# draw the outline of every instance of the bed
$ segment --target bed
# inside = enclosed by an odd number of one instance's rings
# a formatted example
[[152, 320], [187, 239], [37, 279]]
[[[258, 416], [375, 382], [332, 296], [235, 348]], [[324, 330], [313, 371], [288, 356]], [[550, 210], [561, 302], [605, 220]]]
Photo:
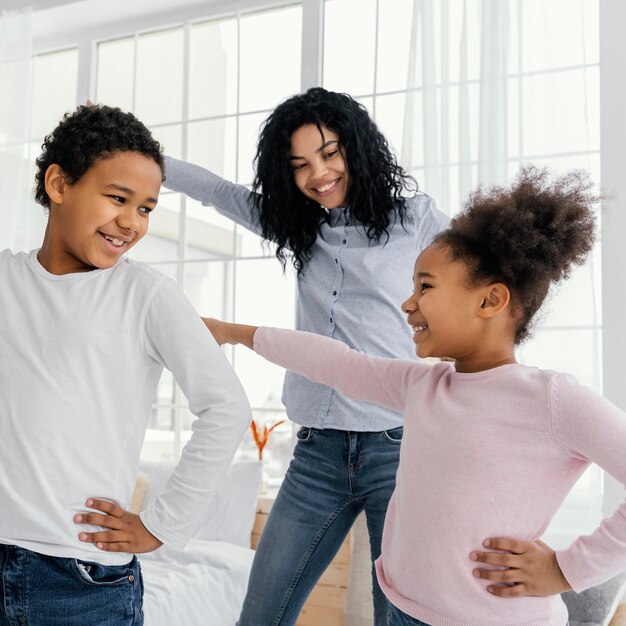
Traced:
[[[254, 551], [250, 549], [250, 535], [256, 512], [256, 505], [261, 473], [261, 462], [233, 462], [223, 483], [211, 504], [206, 520], [183, 551], [166, 546], [154, 552], [140, 556], [145, 588], [144, 597], [145, 626], [234, 626], [244, 598]], [[154, 462], [142, 462], [133, 503], [134, 510], [141, 510], [150, 504], [164, 486], [174, 464]]]

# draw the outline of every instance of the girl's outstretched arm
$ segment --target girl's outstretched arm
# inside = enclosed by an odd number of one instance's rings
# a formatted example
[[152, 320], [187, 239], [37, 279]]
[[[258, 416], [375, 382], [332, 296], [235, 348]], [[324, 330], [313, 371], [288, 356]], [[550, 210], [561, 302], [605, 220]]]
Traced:
[[233, 324], [209, 318], [202, 318], [218, 343], [242, 344], [253, 350], [265, 359], [317, 382], [332, 387], [352, 398], [387, 407], [399, 412], [404, 412], [406, 395], [411, 387], [419, 382], [431, 370], [431, 366], [419, 362], [377, 357], [351, 349], [344, 343], [327, 337], [308, 332]]

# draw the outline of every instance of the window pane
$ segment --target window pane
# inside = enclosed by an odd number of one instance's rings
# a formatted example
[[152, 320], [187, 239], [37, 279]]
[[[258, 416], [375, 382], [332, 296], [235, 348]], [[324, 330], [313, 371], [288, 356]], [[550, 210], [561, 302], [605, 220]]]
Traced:
[[[295, 279], [293, 271], [287, 271], [284, 276], [280, 266], [275, 259], [240, 261], [237, 264], [235, 294], [235, 321], [239, 323], [248, 323], [289, 328], [293, 328], [295, 317], [295, 299], [294, 295]], [[284, 369], [270, 363], [260, 362], [258, 356], [249, 350], [239, 347], [235, 349], [234, 362], [235, 369], [245, 388], [252, 406], [279, 406], [277, 403], [281, 396], [284, 373]]]
[[99, 43], [98, 48], [96, 100], [100, 103], [119, 107], [126, 111], [132, 111], [134, 107], [134, 101], [133, 97], [134, 85], [135, 41], [133, 37]]
[[256, 150], [260, 127], [268, 115], [267, 111], [262, 113], [247, 115], [241, 115], [239, 122], [239, 148], [238, 173], [237, 180], [242, 184], [251, 184], [254, 177], [253, 161]]
[[182, 125], [177, 124], [175, 125], [161, 126], [150, 129], [154, 138], [161, 144], [165, 154], [180, 159], [182, 155]]
[[286, 97], [300, 92], [302, 10], [299, 5], [282, 9], [262, 12], [243, 16], [240, 21], [241, 45], [240, 108], [242, 112], [273, 108]]
[[601, 283], [599, 273], [595, 267], [596, 259], [599, 263], [600, 251], [597, 247], [591, 255], [591, 261], [573, 271], [569, 279], [556, 289], [554, 299], [547, 301], [542, 317], [543, 321], [542, 326], [546, 327], [565, 326], [577, 326], [601, 323], [600, 296], [600, 289]]
[[[524, 71], [533, 71], [599, 62], [599, 42], [598, 38], [599, 8], [597, 0], [540, 0], [526, 0], [521, 3], [523, 41], [522, 42]], [[557, 28], [558, 36], [554, 35]]]
[[199, 165], [228, 180], [235, 181], [236, 177], [236, 153], [237, 121], [235, 117], [228, 117], [208, 121], [189, 123], [187, 129], [187, 161]]
[[376, 30], [376, 0], [326, 0], [324, 12], [324, 50], [323, 83], [326, 88], [333, 91], [346, 92], [354, 96], [374, 93], [374, 69]]
[[596, 150], [600, 148], [599, 127], [599, 69], [595, 67], [584, 70], [573, 70], [525, 77], [523, 81], [523, 103], [524, 153], [531, 156], [569, 152]]
[[237, 249], [240, 236], [236, 234], [234, 222], [221, 215], [212, 207], [206, 207], [195, 201], [187, 199], [187, 223], [185, 260], [212, 259], [224, 259], [232, 257]]
[[[406, 116], [406, 111], [407, 97], [404, 93], [376, 97], [376, 122], [380, 130], [387, 139], [393, 153], [401, 160], [403, 152], [403, 146]], [[422, 162], [418, 157], [417, 162], [402, 164], [408, 166], [417, 165]], [[418, 113], [413, 119], [421, 124], [421, 117]], [[417, 143], [416, 147], [421, 146], [421, 142]], [[414, 102], [414, 98], [410, 99]]]
[[379, 4], [378, 45], [378, 58], [376, 91], [380, 92], [406, 89], [409, 63], [411, 40], [414, 0], [388, 0]]
[[64, 51], [35, 56], [34, 66], [32, 123], [31, 126], [31, 138], [42, 138], [55, 128], [65, 113], [74, 110], [77, 105], [78, 52], [76, 48]]
[[135, 111], [138, 117], [147, 125], [181, 121], [182, 117], [183, 87], [183, 28], [176, 29], [155, 32], [139, 36], [137, 47], [137, 67], [136, 102]]
[[236, 113], [237, 101], [237, 19], [227, 19], [196, 24], [191, 27], [190, 38], [189, 99], [189, 119]]
[[225, 320], [232, 320], [233, 285], [234, 275], [234, 261], [215, 261], [202, 263], [203, 262], [186, 263], [184, 269], [185, 283], [184, 287], [185, 293], [199, 314], [206, 317], [214, 317]]

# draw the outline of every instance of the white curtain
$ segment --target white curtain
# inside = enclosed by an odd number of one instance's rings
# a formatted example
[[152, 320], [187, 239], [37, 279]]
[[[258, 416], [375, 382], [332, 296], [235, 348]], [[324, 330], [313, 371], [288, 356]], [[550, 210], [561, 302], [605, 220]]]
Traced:
[[0, 249], [11, 248], [15, 250], [27, 248], [32, 243], [29, 236], [32, 221], [37, 211], [32, 200], [33, 169], [28, 156], [33, 64], [32, 55], [32, 37], [31, 12], [27, 10], [19, 12], [4, 12], [0, 14], [0, 83], [1, 87], [0, 106], [0, 214], [2, 225], [0, 229]]
[[[462, 1], [438, 0], [414, 0], [406, 102], [401, 157], [401, 162], [408, 167], [420, 162], [418, 151], [422, 153], [423, 172], [419, 174], [420, 185], [446, 211], [458, 208], [458, 200], [462, 201], [477, 183], [504, 183], [507, 179], [507, 135], [508, 131], [507, 108], [510, 33], [509, 3], [501, 0]], [[457, 75], [450, 75], [453, 67], [458, 71]]]

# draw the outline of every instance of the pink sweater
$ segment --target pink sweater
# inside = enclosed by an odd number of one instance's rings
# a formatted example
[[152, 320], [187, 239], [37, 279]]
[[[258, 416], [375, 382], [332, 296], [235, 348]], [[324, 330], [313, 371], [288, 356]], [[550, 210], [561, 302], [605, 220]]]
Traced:
[[[254, 335], [254, 350], [269, 360], [356, 398], [385, 406], [404, 414], [404, 431], [396, 489], [389, 504], [383, 536], [382, 554], [376, 564], [379, 583], [390, 601], [402, 611], [433, 626], [565, 626], [568, 611], [559, 596], [544, 597], [497, 598], [486, 591], [487, 582], [471, 575], [476, 563], [468, 559], [471, 550], [481, 550], [481, 542], [489, 536], [506, 536], [531, 541], [540, 538], [569, 490], [592, 460], [621, 482], [626, 483], [626, 416], [606, 399], [577, 383], [571, 376], [516, 364], [507, 365], [477, 373], [457, 373], [450, 362], [431, 366], [419, 362], [372, 357], [353, 350], [335, 340], [304, 332], [260, 328]], [[579, 538], [567, 549], [556, 553], [563, 574], [576, 592], [600, 583], [626, 569], [626, 502], [591, 535]]]

